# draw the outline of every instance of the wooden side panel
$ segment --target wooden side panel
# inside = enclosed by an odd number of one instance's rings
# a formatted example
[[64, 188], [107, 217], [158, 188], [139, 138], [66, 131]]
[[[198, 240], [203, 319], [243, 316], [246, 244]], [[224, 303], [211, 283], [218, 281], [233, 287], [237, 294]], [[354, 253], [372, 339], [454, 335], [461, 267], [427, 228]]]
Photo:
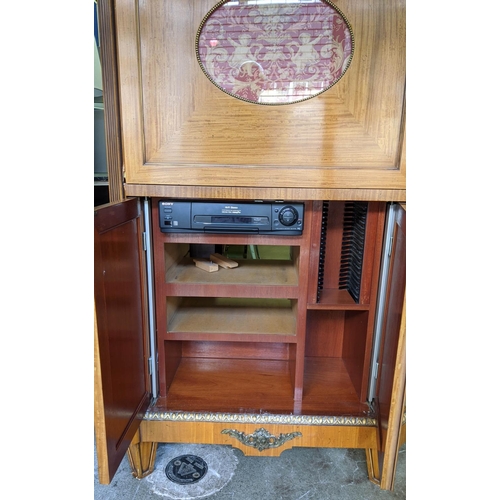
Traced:
[[405, 94], [405, 2], [401, 0], [378, 2], [339, 0], [335, 3], [351, 23], [355, 44], [353, 60], [345, 75], [334, 87], [312, 99], [290, 105], [268, 106], [245, 102], [227, 95], [210, 82], [201, 69], [196, 58], [195, 45], [196, 34], [204, 15], [214, 6], [214, 0], [183, 0], [159, 1], [117, 0], [116, 23], [118, 45], [124, 161], [127, 184], [133, 186], [145, 185], [285, 189], [354, 189], [405, 190], [404, 148]]
[[94, 403], [96, 444], [98, 456], [100, 482], [108, 485], [119, 466], [139, 425], [150, 399], [149, 379], [147, 365], [149, 354], [147, 339], [147, 321], [145, 303], [143, 264], [141, 236], [142, 230], [138, 200], [133, 199], [114, 205], [106, 205], [95, 211], [94, 249], [95, 353]]

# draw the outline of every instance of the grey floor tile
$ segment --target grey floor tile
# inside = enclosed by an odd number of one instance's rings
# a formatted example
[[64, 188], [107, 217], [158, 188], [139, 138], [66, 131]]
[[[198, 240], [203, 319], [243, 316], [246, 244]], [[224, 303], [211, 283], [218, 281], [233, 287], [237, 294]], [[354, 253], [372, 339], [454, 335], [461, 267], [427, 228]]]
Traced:
[[[364, 450], [339, 449], [297, 448], [284, 451], [280, 457], [273, 458], [261, 457], [245, 457], [240, 450], [233, 449], [238, 462], [233, 476], [222, 489], [205, 498], [212, 500], [362, 500], [406, 499], [406, 445], [399, 450], [394, 492], [384, 491], [367, 479], [366, 460]], [[132, 477], [126, 457], [110, 485], [99, 485], [97, 477], [97, 464], [95, 460], [94, 500], [119, 500], [167, 499], [169, 498], [155, 493], [152, 482], [145, 479], [139, 480]], [[162, 475], [167, 462], [162, 463], [162, 448], [170, 445], [160, 444], [156, 466]]]

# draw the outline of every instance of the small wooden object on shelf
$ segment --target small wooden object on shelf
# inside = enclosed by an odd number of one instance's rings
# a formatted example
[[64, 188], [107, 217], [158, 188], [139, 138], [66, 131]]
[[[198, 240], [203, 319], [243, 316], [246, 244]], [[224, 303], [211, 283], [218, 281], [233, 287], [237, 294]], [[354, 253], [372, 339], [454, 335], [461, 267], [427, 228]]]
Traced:
[[219, 267], [219, 265], [207, 259], [192, 259], [195, 263], [196, 267], [197, 267], [204, 270], [208, 272], [213, 272], [218, 271]]
[[239, 264], [237, 262], [227, 258], [222, 255], [218, 253], [214, 253], [210, 255], [210, 259], [222, 267], [228, 269], [238, 267]]

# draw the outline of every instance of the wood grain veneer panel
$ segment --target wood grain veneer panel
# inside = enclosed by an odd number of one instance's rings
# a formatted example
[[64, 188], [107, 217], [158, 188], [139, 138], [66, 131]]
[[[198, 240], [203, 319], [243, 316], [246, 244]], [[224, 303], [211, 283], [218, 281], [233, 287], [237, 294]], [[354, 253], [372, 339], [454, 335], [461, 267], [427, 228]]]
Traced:
[[292, 188], [285, 188], [277, 186], [267, 187], [211, 186], [189, 185], [165, 185], [125, 184], [125, 191], [128, 196], [147, 196], [181, 198], [249, 200], [259, 199], [272, 200], [333, 200], [366, 201], [399, 201], [404, 202], [406, 198], [406, 189], [362, 189], [358, 188], [340, 189], [327, 188], [313, 189], [296, 187]]
[[172, 0], [168, 2], [123, 0], [118, 1], [117, 22], [124, 156], [127, 183], [180, 186], [225, 186], [327, 189], [336, 188], [403, 189], [405, 185], [404, 165], [400, 163], [403, 145], [404, 125], [405, 51], [405, 2], [398, 0], [374, 3], [351, 0], [341, 0], [336, 3], [349, 20], [354, 31], [355, 49], [351, 66], [339, 83], [316, 98], [290, 105], [266, 106], [240, 101], [217, 89], [204, 75], [196, 59], [194, 44], [197, 30], [203, 17], [214, 4], [214, 0]]
[[213, 444], [230, 445], [241, 450], [247, 456], [276, 457], [286, 450], [296, 446], [311, 447], [365, 448], [376, 449], [377, 437], [376, 427], [342, 426], [335, 426], [268, 424], [264, 426], [267, 431], [276, 436], [293, 432], [300, 432], [301, 436], [284, 443], [282, 446], [261, 451], [243, 444], [227, 434], [222, 434], [223, 429], [233, 428], [250, 436], [262, 425], [258, 424], [195, 422], [145, 421], [141, 425], [141, 438], [145, 441], [173, 443]]

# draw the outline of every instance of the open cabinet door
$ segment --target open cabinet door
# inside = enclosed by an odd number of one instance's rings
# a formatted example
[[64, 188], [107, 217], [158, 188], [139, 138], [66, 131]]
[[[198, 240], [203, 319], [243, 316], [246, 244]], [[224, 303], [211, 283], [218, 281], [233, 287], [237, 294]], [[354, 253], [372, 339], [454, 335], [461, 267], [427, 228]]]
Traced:
[[136, 198], [119, 203], [106, 205], [95, 209], [94, 246], [94, 420], [98, 461], [99, 481], [103, 484], [109, 484], [122, 460], [136, 432], [150, 401], [150, 384], [148, 362], [149, 355], [147, 330], [146, 283], [143, 244], [143, 225], [140, 202]]
[[389, 230], [391, 239], [388, 254], [388, 275], [385, 295], [379, 352], [377, 360], [378, 364], [378, 371], [375, 397], [379, 412], [380, 438], [381, 488], [392, 490], [394, 485], [394, 476], [397, 460], [398, 451], [405, 438], [405, 399], [406, 377], [406, 305], [405, 301], [406, 279], [406, 209], [400, 205], [392, 205], [393, 217]]

